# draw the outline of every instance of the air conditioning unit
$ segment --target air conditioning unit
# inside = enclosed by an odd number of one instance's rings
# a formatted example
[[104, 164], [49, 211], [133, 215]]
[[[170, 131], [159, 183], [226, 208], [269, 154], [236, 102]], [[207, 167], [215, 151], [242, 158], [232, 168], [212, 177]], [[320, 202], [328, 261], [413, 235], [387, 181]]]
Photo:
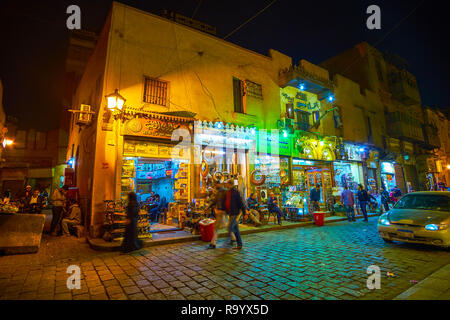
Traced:
[[71, 112], [75, 114], [75, 123], [78, 125], [89, 125], [92, 121], [92, 115], [96, 112], [91, 111], [91, 106], [89, 105], [81, 104], [79, 110], [68, 110]]

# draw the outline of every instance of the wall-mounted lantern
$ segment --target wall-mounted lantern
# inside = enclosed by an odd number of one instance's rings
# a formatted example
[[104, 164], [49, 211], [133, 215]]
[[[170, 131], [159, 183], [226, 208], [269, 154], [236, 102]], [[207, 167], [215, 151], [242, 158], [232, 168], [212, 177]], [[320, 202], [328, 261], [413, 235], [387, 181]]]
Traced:
[[114, 93], [112, 93], [108, 95], [104, 96], [107, 98], [107, 105], [108, 109], [113, 110], [111, 111], [118, 110], [122, 110], [126, 100], [123, 96], [119, 94], [118, 89], [115, 89]]

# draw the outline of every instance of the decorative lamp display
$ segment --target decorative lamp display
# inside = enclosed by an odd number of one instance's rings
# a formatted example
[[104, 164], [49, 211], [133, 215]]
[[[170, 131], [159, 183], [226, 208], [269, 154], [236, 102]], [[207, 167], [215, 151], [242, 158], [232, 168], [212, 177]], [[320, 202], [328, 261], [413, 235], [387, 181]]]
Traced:
[[207, 176], [209, 172], [209, 168], [208, 163], [204, 160], [202, 160], [201, 169], [201, 174], [204, 178], [205, 177]]
[[122, 110], [123, 106], [124, 105], [126, 100], [123, 96], [119, 94], [118, 89], [115, 89], [115, 92], [111, 94], [105, 96], [107, 100], [107, 105], [108, 109], [113, 110]]
[[[260, 186], [264, 184], [266, 179], [266, 176], [262, 174], [260, 170], [254, 170], [251, 174], [250, 180], [253, 185], [256, 186]], [[260, 179], [256, 179], [255, 175], [257, 174], [258, 172], [261, 176]]]

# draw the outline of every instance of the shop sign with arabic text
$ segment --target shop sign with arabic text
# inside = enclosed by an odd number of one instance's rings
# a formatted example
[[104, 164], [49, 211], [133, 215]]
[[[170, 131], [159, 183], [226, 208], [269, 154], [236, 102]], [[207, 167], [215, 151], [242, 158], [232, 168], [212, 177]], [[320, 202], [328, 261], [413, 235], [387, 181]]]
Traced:
[[179, 122], [168, 120], [152, 118], [135, 118], [125, 121], [122, 127], [122, 135], [129, 135], [158, 138], [171, 139], [173, 131], [177, 129], [186, 129], [190, 131], [189, 125], [187, 123]]

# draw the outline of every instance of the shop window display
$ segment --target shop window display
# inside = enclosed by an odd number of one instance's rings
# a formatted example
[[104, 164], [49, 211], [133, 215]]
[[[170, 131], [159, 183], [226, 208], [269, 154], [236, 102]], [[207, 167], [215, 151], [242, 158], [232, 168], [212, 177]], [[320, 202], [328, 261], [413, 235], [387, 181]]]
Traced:
[[[179, 225], [179, 217], [167, 217], [169, 204], [175, 202], [187, 202], [189, 193], [188, 172], [189, 167], [183, 160], [171, 160], [154, 158], [138, 157], [124, 157], [122, 171], [122, 191], [121, 196], [124, 201], [129, 192], [136, 192], [141, 203], [149, 213], [153, 213], [156, 217], [154, 222], [158, 224], [155, 228], [175, 227]], [[160, 197], [152, 197], [152, 193]]]
[[381, 165], [381, 180], [384, 187], [389, 191], [393, 189], [396, 185], [395, 171], [394, 168], [393, 164], [389, 162], [382, 162]]
[[293, 182], [293, 186], [296, 190], [297, 194], [302, 197], [305, 204], [309, 208], [310, 205], [309, 200], [310, 191], [314, 186], [319, 185], [320, 187], [320, 202], [321, 209], [329, 210], [329, 202], [333, 200], [332, 191], [333, 187], [332, 178], [333, 172], [330, 163], [326, 162], [298, 159], [293, 159], [292, 164]]
[[350, 190], [355, 191], [358, 189], [358, 184], [362, 183], [361, 174], [361, 169], [359, 165], [355, 163], [335, 162], [334, 164], [335, 184], [341, 192], [346, 185]]

